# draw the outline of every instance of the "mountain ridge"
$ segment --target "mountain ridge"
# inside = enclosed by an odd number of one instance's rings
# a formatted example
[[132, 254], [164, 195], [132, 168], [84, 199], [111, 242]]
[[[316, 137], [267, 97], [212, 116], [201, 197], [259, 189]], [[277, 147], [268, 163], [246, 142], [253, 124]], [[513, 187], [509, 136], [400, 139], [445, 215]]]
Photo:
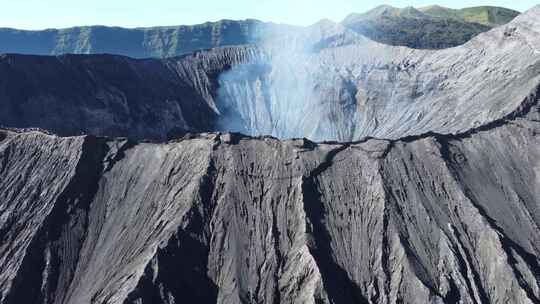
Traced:
[[461, 19], [465, 21], [478, 23], [492, 27], [502, 25], [507, 23], [520, 14], [520, 12], [503, 7], [491, 6], [478, 6], [459, 9], [452, 9], [440, 6], [429, 6], [425, 7], [419, 8], [420, 11], [436, 17], [452, 17]]
[[511, 21], [521, 13], [506, 8], [485, 6], [460, 9], [451, 9], [440, 6], [433, 6], [421, 8], [408, 7], [404, 8], [398, 8], [387, 5], [382, 5], [362, 14], [351, 14], [342, 21], [344, 25], [378, 42], [394, 45], [399, 45], [423, 49], [438, 49], [452, 47], [463, 44], [479, 34], [495, 27], [503, 25]]
[[[63, 29], [50, 29], [42, 31], [24, 31], [6, 28], [0, 29], [0, 40], [3, 45], [0, 49], [1, 53], [17, 53], [43, 55], [51, 55], [71, 53], [89, 54], [94, 53], [107, 53], [123, 55], [138, 58], [156, 57], [161, 58], [188, 54], [194, 51], [220, 46], [248, 44], [255, 42], [262, 22], [252, 19], [247, 19], [242, 21], [223, 20], [216, 22], [211, 22], [190, 26], [178, 26], [131, 28], [100, 26], [75, 27]], [[123, 44], [118, 44], [119, 40]]]
[[[458, 19], [462, 21], [473, 22], [492, 27], [506, 24], [520, 14], [520, 12], [508, 8], [495, 6], [475, 6], [458, 9], [454, 9], [438, 5], [432, 5], [418, 8], [411, 6], [401, 8], [388, 5], [381, 5], [363, 13], [352, 13], [345, 18], [341, 23], [347, 23], [349, 19], [363, 16], [371, 18], [380, 17], [381, 15], [415, 17], [425, 18], [427, 16], [435, 18], [451, 18]], [[475, 13], [481, 15], [485, 14], [489, 17], [500, 14], [501, 19], [496, 20], [482, 19], [483, 16], [475, 18]]]
[[[197, 50], [206, 49], [215, 47], [262, 43], [273, 30], [281, 28], [296, 28], [288, 25], [262, 22], [254, 19], [244, 20], [223, 20], [188, 26], [166, 26], [131, 28], [100, 26], [73, 27], [62, 29], [49, 29], [37, 31], [0, 28], [0, 53], [17, 53], [43, 55], [54, 55], [71, 53], [86, 54], [106, 53], [123, 55], [136, 58], [158, 58], [173, 57], [190, 53]], [[480, 32], [484, 32], [492, 28], [492, 24], [486, 25], [467, 22], [453, 18], [435, 18], [414, 8], [400, 9], [387, 6], [386, 9], [398, 12], [413, 12], [422, 18], [405, 18], [398, 16], [390, 21], [376, 13], [377, 8], [367, 13], [348, 17], [340, 23], [371, 39], [381, 42], [396, 45], [406, 45], [418, 48], [443, 48], [462, 44]], [[508, 22], [517, 12], [500, 8], [491, 8], [505, 13], [510, 17], [502, 18], [498, 25]], [[414, 33], [414, 37], [403, 35], [404, 30]], [[393, 35], [392, 31], [401, 31], [403, 37]], [[364, 20], [358, 16], [369, 16], [374, 15]], [[452, 35], [443, 32], [451, 31]], [[451, 22], [450, 26], [443, 22]], [[408, 39], [413, 43], [405, 43]], [[417, 20], [422, 20], [420, 26]]]

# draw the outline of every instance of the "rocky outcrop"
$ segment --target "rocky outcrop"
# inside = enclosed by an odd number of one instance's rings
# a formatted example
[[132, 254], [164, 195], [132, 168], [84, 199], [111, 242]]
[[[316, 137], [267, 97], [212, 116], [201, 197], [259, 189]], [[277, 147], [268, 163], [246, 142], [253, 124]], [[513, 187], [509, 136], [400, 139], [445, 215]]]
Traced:
[[91, 134], [165, 140], [168, 136], [176, 136], [191, 130], [202, 131], [213, 130], [217, 112], [214, 98], [219, 73], [228, 67], [253, 55], [253, 50], [232, 48], [197, 53], [172, 60], [139, 60], [113, 55], [69, 55], [58, 57], [45, 57], [21, 55], [1, 55], [0, 60], [0, 74], [7, 76], [0, 78], [0, 103], [2, 107], [0, 114], [0, 124], [7, 127], [38, 127], [63, 135]]
[[540, 150], [540, 113], [537, 95], [511, 116], [453, 135], [430, 133], [390, 140], [369, 138], [353, 143], [315, 143], [305, 139], [281, 141], [270, 137], [252, 138], [237, 134], [206, 133], [160, 144], [87, 136], [62, 138], [37, 131], [2, 130], [0, 136], [0, 303], [295, 303], [540, 303], [540, 210]]

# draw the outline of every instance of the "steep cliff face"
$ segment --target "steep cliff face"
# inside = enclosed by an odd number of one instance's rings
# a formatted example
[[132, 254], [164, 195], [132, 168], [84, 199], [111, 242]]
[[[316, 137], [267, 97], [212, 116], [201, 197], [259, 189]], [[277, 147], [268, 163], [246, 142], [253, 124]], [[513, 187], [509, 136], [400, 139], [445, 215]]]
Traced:
[[69, 55], [58, 57], [47, 57], [16, 55], [1, 55], [0, 61], [0, 102], [2, 106], [0, 113], [0, 124], [10, 127], [39, 127], [64, 135], [88, 134], [114, 136], [127, 136], [139, 138], [162, 139], [191, 130], [203, 131], [212, 130], [217, 113], [213, 97], [217, 84], [217, 75], [231, 65], [253, 55], [253, 50], [231, 48], [193, 54], [185, 57], [168, 60], [139, 60], [113, 55]]
[[456, 134], [505, 117], [519, 108], [530, 94], [534, 94], [540, 84], [540, 8], [536, 7], [521, 15], [510, 23], [478, 36], [463, 46], [437, 51], [418, 50], [375, 43], [337, 24], [322, 22], [301, 31], [286, 32], [276, 31], [260, 46], [243, 46], [202, 51], [186, 56], [162, 60], [138, 60], [108, 55], [46, 57], [5, 55], [0, 58], [0, 122], [7, 127], [39, 127], [64, 135], [86, 134], [157, 139], [176, 137], [187, 132], [216, 131], [237, 131], [252, 135], [271, 135], [282, 138], [305, 137], [318, 141], [325, 140], [352, 141], [368, 136], [395, 138], [432, 132]]
[[142, 28], [130, 29], [126, 28], [99, 26], [77, 27], [64, 29], [51, 29], [40, 31], [29, 31], [5, 28], [0, 30], [0, 53], [15, 53], [39, 55], [85, 54], [100, 54], [105, 53], [122, 55], [137, 58], [159, 58], [172, 57], [190, 53], [199, 50], [222, 46], [230, 46], [247, 44], [257, 42], [261, 31], [267, 25], [259, 21], [253, 20], [234, 21], [230, 20], [224, 20], [217, 22], [210, 22], [198, 25]]
[[457, 135], [431, 133], [393, 140], [367, 139], [352, 143], [315, 143], [304, 139], [281, 141], [268, 137], [252, 138], [234, 134], [201, 134], [162, 144], [144, 143], [88, 136], [63, 138], [34, 131], [1, 130], [0, 134], [0, 303], [395, 303], [540, 303], [540, 166], [540, 112], [537, 95], [529, 98], [528, 103], [509, 117]]

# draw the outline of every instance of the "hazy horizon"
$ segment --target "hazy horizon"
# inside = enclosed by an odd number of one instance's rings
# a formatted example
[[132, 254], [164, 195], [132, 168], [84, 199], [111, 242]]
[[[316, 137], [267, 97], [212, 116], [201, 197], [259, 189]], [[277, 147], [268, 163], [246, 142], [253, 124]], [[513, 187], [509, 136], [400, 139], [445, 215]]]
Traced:
[[420, 0], [414, 1], [379, 1], [361, 2], [350, 0], [320, 1], [296, 0], [292, 1], [282, 0], [262, 0], [257, 3], [253, 3], [248, 0], [233, 0], [226, 3], [207, 0], [199, 0], [192, 3], [179, 3], [173, 0], [157, 0], [149, 5], [140, 1], [119, 0], [114, 2], [102, 0], [98, 0], [88, 3], [76, 3], [79, 1], [57, 0], [44, 1], [29, 0], [22, 2], [11, 1], [5, 4], [0, 12], [0, 27], [30, 30], [57, 29], [79, 26], [113, 26], [129, 28], [162, 26], [190, 25], [227, 19], [234, 20], [256, 19], [261, 21], [304, 26], [312, 24], [323, 19], [328, 19], [339, 22], [352, 13], [362, 13], [384, 4], [397, 7], [439, 5], [451, 8], [458, 8], [487, 5], [504, 7], [522, 12], [534, 6], [537, 2], [528, 0], [519, 2], [499, 1], [480, 1], [472, 3], [468, 1], [449, 1], [445, 0], [437, 2]]

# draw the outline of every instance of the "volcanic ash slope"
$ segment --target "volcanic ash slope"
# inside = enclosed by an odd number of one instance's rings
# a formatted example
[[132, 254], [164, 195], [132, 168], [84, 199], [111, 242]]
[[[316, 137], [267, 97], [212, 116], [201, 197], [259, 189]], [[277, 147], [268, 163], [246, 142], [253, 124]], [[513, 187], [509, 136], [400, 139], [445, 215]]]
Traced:
[[280, 141], [271, 137], [252, 138], [234, 134], [203, 134], [164, 144], [141, 143], [88, 136], [63, 138], [34, 131], [1, 131], [0, 136], [0, 303], [420, 303], [538, 303], [540, 299], [540, 228], [540, 114], [537, 95], [529, 97], [529, 106], [507, 118], [458, 135], [429, 134], [393, 140], [368, 139], [351, 144], [317, 143], [306, 140]]

